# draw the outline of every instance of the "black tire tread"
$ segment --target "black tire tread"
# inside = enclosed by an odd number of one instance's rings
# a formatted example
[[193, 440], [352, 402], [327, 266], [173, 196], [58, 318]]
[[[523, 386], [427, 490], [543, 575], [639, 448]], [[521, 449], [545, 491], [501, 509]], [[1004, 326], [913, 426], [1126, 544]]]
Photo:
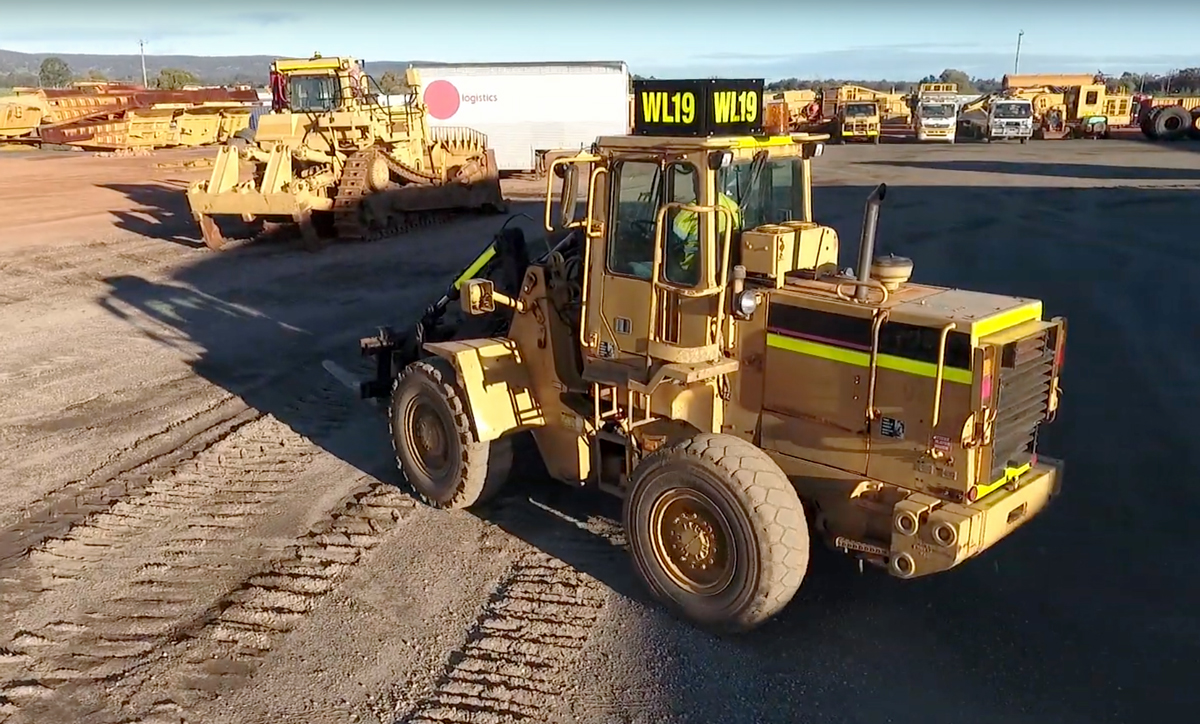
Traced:
[[[512, 461], [511, 440], [503, 439], [492, 442], [482, 442], [477, 440], [463, 395], [456, 381], [453, 367], [442, 358], [432, 357], [409, 364], [393, 382], [393, 401], [404, 385], [417, 383], [410, 381], [419, 376], [424, 378], [433, 385], [450, 408], [461, 452], [458, 474], [459, 482], [454, 496], [446, 502], [432, 499], [408, 480], [408, 488], [425, 504], [442, 509], [463, 509], [486, 502], [497, 494], [508, 474]], [[388, 417], [393, 445], [397, 447], [396, 416], [393, 411]], [[395, 448], [396, 463], [403, 473], [405, 468], [398, 450]]]
[[802, 504], [789, 480], [767, 453], [747, 441], [725, 434], [702, 433], [652, 453], [638, 468], [649, 473], [657, 462], [684, 457], [711, 469], [733, 484], [725, 486], [749, 517], [752, 526], [762, 538], [771, 543], [762, 550], [759, 584], [753, 598], [735, 617], [720, 628], [744, 631], [761, 624], [782, 610], [794, 596], [807, 571], [809, 558], [809, 531]]
[[[1158, 113], [1155, 119], [1155, 131], [1159, 139], [1166, 141], [1175, 141], [1187, 135], [1187, 131], [1192, 121], [1190, 112], [1180, 106], [1165, 106]], [[1180, 123], [1180, 127], [1171, 132], [1166, 126], [1169, 118], [1176, 118]]]

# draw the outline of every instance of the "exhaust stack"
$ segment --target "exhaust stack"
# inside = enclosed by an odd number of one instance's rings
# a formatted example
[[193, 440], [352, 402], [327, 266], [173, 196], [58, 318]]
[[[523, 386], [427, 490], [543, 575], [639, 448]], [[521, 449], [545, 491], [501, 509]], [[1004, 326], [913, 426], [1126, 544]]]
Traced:
[[[860, 281], [866, 281], [870, 278], [870, 274], [877, 232], [877, 225], [881, 203], [887, 193], [887, 187], [886, 183], [880, 183], [868, 197], [865, 207], [856, 278]], [[868, 290], [866, 286], [860, 285], [856, 287], [855, 297], [857, 301], [866, 301]]]

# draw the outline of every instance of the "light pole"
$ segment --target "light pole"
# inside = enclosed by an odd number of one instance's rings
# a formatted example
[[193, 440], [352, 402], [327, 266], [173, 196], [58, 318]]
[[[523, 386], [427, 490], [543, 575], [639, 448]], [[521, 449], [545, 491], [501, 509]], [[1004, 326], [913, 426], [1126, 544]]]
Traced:
[[147, 73], [146, 69], [144, 51], [144, 41], [139, 39], [139, 45], [141, 60], [141, 65], [143, 80], [143, 87], [146, 88], [148, 87]]
[[1021, 41], [1023, 34], [1023, 30], [1019, 30], [1018, 37], [1014, 62], [1014, 76], [1019, 72], [1019, 57], [1020, 53]]

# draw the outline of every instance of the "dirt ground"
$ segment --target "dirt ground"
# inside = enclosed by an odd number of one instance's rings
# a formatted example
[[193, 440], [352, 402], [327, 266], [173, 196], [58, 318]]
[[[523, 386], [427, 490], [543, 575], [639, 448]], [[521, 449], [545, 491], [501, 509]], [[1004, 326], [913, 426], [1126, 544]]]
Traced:
[[[880, 223], [880, 249], [915, 259], [915, 280], [1039, 298], [1071, 322], [1061, 415], [1042, 432], [1041, 450], [1068, 461], [1063, 495], [1050, 510], [987, 554], [943, 576], [903, 583], [818, 549], [801, 592], [781, 617], [746, 637], [715, 639], [667, 616], [641, 590], [623, 550], [616, 503], [523, 474], [497, 503], [475, 513], [433, 512], [400, 493], [383, 413], [354, 397], [321, 368], [325, 358], [363, 372], [356, 341], [380, 325], [410, 322], [507, 219], [485, 215], [379, 242], [336, 245], [314, 255], [277, 241], [212, 254], [197, 242], [181, 190], [206, 170], [186, 166], [207, 150], [124, 158], [33, 152], [0, 154], [0, 673], [0, 721], [96, 724], [312, 722], [1004, 722], [1128, 722], [1178, 719], [1200, 703], [1193, 681], [1200, 650], [1195, 471], [1200, 457], [1190, 423], [1200, 401], [1200, 346], [1191, 281], [1200, 277], [1200, 157], [1196, 145], [1115, 141], [831, 147], [817, 165], [816, 214], [843, 236], [842, 266], [852, 265], [864, 198], [878, 181], [890, 184]], [[540, 227], [537, 182], [510, 181], [506, 188], [528, 234]]]

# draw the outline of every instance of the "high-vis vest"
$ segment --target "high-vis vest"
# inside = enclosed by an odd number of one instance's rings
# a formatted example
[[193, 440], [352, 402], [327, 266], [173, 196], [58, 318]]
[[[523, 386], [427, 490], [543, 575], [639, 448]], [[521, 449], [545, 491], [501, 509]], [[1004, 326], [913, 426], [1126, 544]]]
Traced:
[[[698, 217], [696, 213], [686, 209], [682, 209], [676, 215], [673, 225], [673, 229], [677, 236], [689, 242], [695, 242], [698, 238]], [[741, 210], [736, 201], [724, 193], [719, 193], [718, 198], [719, 204], [729, 210], [733, 216], [735, 229], [740, 228], [742, 221], [742, 215]], [[726, 214], [718, 213], [718, 233], [723, 235], [727, 222]]]
[[[682, 209], [677, 213], [672, 227], [675, 234], [684, 240], [684, 255], [680, 265], [684, 269], [691, 269], [693, 264], [698, 247], [698, 217], [696, 213], [686, 209]], [[736, 201], [723, 192], [718, 195], [718, 204], [729, 210], [734, 218], [734, 230], [740, 229], [742, 224], [742, 212]], [[723, 238], [728, 222], [726, 214], [717, 212], [718, 228], [718, 241]]]

